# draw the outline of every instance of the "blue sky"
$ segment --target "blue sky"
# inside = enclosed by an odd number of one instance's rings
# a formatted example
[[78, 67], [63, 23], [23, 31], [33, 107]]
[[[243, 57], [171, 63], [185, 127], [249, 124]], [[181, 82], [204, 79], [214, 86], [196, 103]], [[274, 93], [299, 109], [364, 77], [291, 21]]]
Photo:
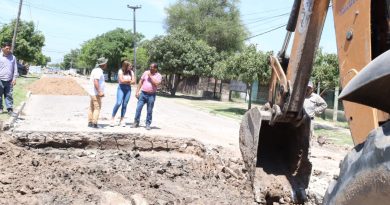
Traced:
[[[133, 26], [132, 20], [133, 18], [132, 10], [127, 8], [127, 5], [140, 5], [143, 7], [137, 10], [137, 32], [144, 34], [146, 39], [150, 39], [157, 35], [161, 35], [165, 34], [164, 21], [166, 17], [165, 8], [177, 1], [175, 0], [111, 0], [113, 1], [101, 0], [24, 0], [21, 19], [28, 21], [33, 21], [39, 30], [45, 35], [46, 41], [43, 50], [44, 54], [51, 57], [52, 62], [56, 63], [62, 61], [62, 57], [72, 49], [79, 48], [82, 43], [96, 36], [108, 31], [119, 27], [132, 30]], [[293, 0], [241, 0], [239, 6], [243, 22], [251, 33], [251, 36], [262, 33], [276, 27], [286, 24], [288, 17], [285, 13], [289, 13]], [[282, 45], [285, 34], [284, 28], [271, 32], [251, 39], [245, 42], [257, 44], [258, 48], [262, 50], [271, 50], [278, 51]], [[335, 37], [333, 23], [333, 17], [330, 10], [327, 17], [320, 45], [328, 53], [336, 51]], [[1, 0], [0, 9], [0, 24], [9, 23], [11, 19], [16, 18], [19, 0]], [[92, 17], [99, 17], [112, 18], [121, 20], [106, 20]], [[85, 15], [91, 17], [84, 17], [80, 15]]]

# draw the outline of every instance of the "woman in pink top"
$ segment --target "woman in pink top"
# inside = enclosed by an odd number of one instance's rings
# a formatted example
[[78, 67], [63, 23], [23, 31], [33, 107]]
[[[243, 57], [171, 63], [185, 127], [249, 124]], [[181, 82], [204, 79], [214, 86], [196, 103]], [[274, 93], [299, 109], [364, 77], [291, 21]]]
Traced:
[[134, 122], [132, 125], [132, 128], [135, 128], [139, 126], [141, 112], [143, 107], [146, 102], [147, 105], [147, 111], [146, 124], [145, 128], [149, 130], [151, 129], [150, 124], [151, 126], [153, 108], [156, 96], [157, 87], [161, 82], [162, 77], [161, 76], [158, 72], [158, 66], [155, 62], [150, 65], [150, 70], [144, 72], [139, 82], [136, 93], [136, 96], [138, 99], [137, 107]]

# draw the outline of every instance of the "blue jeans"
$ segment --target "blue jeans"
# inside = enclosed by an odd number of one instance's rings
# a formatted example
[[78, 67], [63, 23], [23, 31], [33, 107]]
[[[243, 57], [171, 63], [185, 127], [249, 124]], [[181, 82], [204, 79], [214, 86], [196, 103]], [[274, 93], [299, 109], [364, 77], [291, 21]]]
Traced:
[[119, 85], [117, 89], [117, 100], [112, 113], [112, 117], [116, 117], [115, 116], [120, 106], [122, 106], [121, 113], [121, 117], [122, 119], [125, 115], [127, 107], [127, 105], [129, 101], [131, 93], [131, 87], [130, 85], [120, 84]]
[[9, 109], [13, 109], [13, 89], [12, 80], [10, 81], [5, 81], [1, 80], [0, 83], [0, 96], [1, 104], [0, 108], [3, 109], [3, 103], [2, 105], [3, 99], [3, 94], [5, 98], [5, 103], [7, 110]]
[[152, 114], [156, 95], [155, 93], [151, 94], [141, 91], [141, 93], [138, 100], [135, 117], [134, 122], [135, 123], [139, 123], [142, 109], [145, 103], [147, 104], [147, 110], [146, 125], [150, 125], [152, 120]]

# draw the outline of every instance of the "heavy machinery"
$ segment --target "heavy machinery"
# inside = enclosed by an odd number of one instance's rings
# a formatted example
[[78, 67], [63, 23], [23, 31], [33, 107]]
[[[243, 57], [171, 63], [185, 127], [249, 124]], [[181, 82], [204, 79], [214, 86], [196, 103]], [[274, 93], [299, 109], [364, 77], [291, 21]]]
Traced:
[[[332, 6], [330, 0], [295, 0], [287, 27], [287, 34], [281, 50], [276, 57], [270, 56], [270, 63], [272, 70], [268, 103], [263, 107], [250, 109], [243, 118], [240, 129], [240, 148], [244, 162], [247, 167], [256, 202], [267, 204], [277, 202], [302, 204], [307, 200], [306, 191], [310, 177], [312, 166], [309, 160], [310, 128], [311, 120], [304, 111], [303, 104], [316, 50], [318, 46], [328, 8], [333, 8], [340, 73], [340, 84], [343, 89], [340, 97], [343, 101], [346, 118], [348, 122], [355, 147], [345, 158], [340, 166], [340, 174], [336, 183], [329, 186], [323, 204], [390, 204], [390, 136], [390, 124], [389, 120], [390, 106], [390, 51], [386, 51], [390, 48], [390, 0], [333, 0]], [[294, 36], [290, 57], [286, 57], [286, 51], [293, 32]]]

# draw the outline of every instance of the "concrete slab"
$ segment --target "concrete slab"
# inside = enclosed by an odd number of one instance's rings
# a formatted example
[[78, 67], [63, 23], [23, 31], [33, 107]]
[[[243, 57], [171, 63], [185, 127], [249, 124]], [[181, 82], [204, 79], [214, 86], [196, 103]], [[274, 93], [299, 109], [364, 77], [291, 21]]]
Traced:
[[[126, 127], [109, 127], [112, 110], [116, 100], [116, 94], [117, 84], [107, 84], [106, 89], [106, 97], [104, 97], [99, 123], [103, 127], [99, 129], [95, 129], [87, 127], [87, 116], [89, 105], [89, 96], [54, 96], [32, 95], [28, 101], [21, 115], [15, 125], [15, 131], [38, 131], [61, 132], [80, 132], [135, 133], [172, 137], [187, 138], [193, 138], [203, 143], [215, 146], [221, 146], [232, 150], [235, 154], [239, 154], [238, 143], [239, 121], [225, 117], [221, 117], [180, 104], [175, 103], [175, 99], [157, 97], [153, 114], [152, 130], [148, 131], [144, 129], [146, 114], [146, 105], [141, 116], [141, 127], [137, 128], [130, 128], [130, 125], [133, 121], [137, 100], [134, 95], [135, 87], [132, 90], [132, 94], [125, 117]], [[80, 78], [76, 78], [77, 82], [85, 88], [88, 84], [88, 80]], [[117, 114], [117, 120], [120, 115], [120, 109]]]

